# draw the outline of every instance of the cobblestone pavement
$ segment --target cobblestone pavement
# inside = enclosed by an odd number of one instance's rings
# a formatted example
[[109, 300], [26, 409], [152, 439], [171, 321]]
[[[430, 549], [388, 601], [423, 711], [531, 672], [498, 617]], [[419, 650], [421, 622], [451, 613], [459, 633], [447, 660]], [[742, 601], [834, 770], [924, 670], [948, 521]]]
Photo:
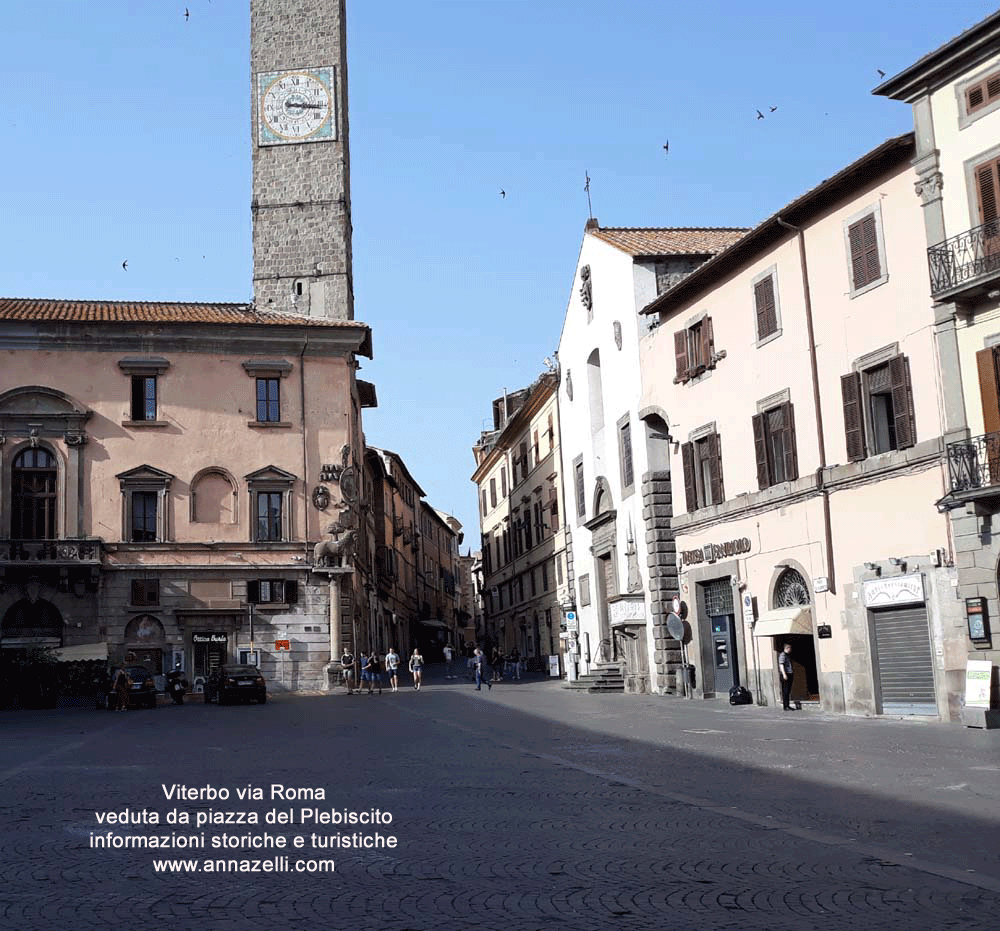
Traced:
[[[567, 692], [548, 682], [506, 683], [478, 694], [462, 682], [438, 680], [418, 693], [277, 697], [265, 706], [216, 707], [195, 703], [120, 714], [69, 708], [46, 712], [0, 712], [0, 841], [4, 882], [0, 888], [0, 928], [86, 931], [154, 921], [176, 930], [355, 929], [368, 923], [388, 929], [674, 929], [941, 928], [995, 929], [1000, 908], [1000, 734], [948, 726], [856, 719], [671, 699]], [[301, 849], [203, 850], [94, 849], [91, 835], [187, 835], [304, 838]], [[206, 873], [206, 861], [268, 859], [334, 859], [334, 872]], [[303, 822], [302, 809], [392, 813], [392, 824], [349, 828]], [[377, 833], [398, 838], [397, 848], [331, 850], [312, 847], [312, 837]], [[257, 812], [260, 825], [183, 826], [161, 823], [172, 808], [196, 816]], [[164, 791], [174, 785], [228, 787], [230, 799], [167, 800]], [[136, 813], [158, 811], [160, 825], [98, 825], [95, 812]], [[270, 785], [327, 790], [323, 801], [270, 799]], [[154, 860], [184, 858], [198, 868], [157, 873]], [[239, 800], [235, 789], [262, 787], [265, 799]], [[292, 824], [265, 824], [271, 810], [292, 813]]]

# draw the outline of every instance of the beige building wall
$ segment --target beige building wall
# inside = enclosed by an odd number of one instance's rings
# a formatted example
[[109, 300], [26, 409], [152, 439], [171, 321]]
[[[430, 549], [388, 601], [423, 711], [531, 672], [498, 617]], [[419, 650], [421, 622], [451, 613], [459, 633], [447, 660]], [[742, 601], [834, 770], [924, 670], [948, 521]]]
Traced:
[[[954, 718], [964, 666], [961, 617], [954, 594], [947, 522], [933, 506], [942, 493], [940, 390], [924, 260], [925, 247], [905, 139], [861, 159], [856, 165], [798, 200], [753, 231], [739, 256], [707, 265], [678, 290], [691, 293], [653, 303], [670, 307], [640, 345], [644, 403], [666, 411], [674, 441], [672, 478], [681, 596], [690, 629], [688, 660], [695, 667], [696, 693], [707, 697], [743, 683], [765, 704], [779, 700], [775, 655], [790, 634], [799, 661], [798, 697], [818, 700], [825, 709], [867, 714], [889, 711], [904, 703], [882, 698], [892, 671], [886, 626], [892, 619], [876, 602], [879, 597], [905, 599], [907, 585], [920, 587], [928, 640], [922, 675], [934, 693], [923, 697], [919, 712]], [[867, 373], [902, 354], [909, 362], [914, 432], [911, 444], [874, 453], [871, 409], [862, 412], [868, 445], [865, 455], [852, 462], [848, 451], [842, 376]], [[798, 477], [760, 487], [753, 417], [790, 402]], [[720, 438], [724, 500], [687, 509], [683, 453], [711, 433]], [[865, 289], [854, 289], [847, 228], [869, 214], [877, 218], [881, 279]], [[715, 359], [704, 372], [683, 383], [676, 383], [675, 335], [711, 317]], [[769, 275], [775, 283], [777, 332], [763, 339], [758, 332], [754, 286]], [[811, 310], [821, 422], [816, 417], [807, 310]], [[807, 610], [793, 623], [778, 614], [787, 598], [798, 599]], [[804, 287], [799, 235], [778, 221], [802, 228], [808, 286]]]

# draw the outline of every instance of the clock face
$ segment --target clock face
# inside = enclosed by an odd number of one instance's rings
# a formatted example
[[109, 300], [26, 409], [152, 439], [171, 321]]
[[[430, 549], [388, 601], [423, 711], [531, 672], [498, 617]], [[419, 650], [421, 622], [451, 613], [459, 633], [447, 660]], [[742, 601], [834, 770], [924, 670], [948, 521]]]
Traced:
[[336, 139], [336, 121], [334, 87], [334, 68], [328, 67], [303, 69], [292, 71], [263, 73], [258, 75], [258, 110], [259, 144], [263, 146]]

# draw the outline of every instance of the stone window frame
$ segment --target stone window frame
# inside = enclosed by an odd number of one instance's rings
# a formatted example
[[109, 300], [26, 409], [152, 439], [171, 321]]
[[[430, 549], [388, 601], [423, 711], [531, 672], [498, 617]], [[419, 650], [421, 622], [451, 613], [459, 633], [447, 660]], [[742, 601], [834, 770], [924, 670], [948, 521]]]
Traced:
[[[969, 214], [969, 230], [974, 229], [982, 225], [979, 208], [978, 195], [978, 186], [976, 176], [976, 170], [986, 163], [1000, 159], [1000, 144], [997, 144], [963, 161], [963, 170]], [[1000, 98], [996, 103], [1000, 107]]]
[[[291, 497], [298, 477], [270, 465], [244, 477], [247, 485], [249, 504], [249, 526], [248, 530], [249, 542], [263, 544], [289, 542], [293, 540], [291, 520], [292, 516]], [[282, 507], [280, 531], [278, 540], [261, 539], [258, 530], [258, 496], [265, 493], [280, 493]]]
[[[148, 357], [126, 357], [118, 360], [118, 368], [129, 380], [130, 387], [128, 417], [122, 420], [121, 425], [130, 429], [160, 429], [170, 426], [168, 422], [160, 419], [161, 403], [161, 377], [172, 365], [166, 358], [156, 356]], [[132, 418], [132, 397], [131, 388], [135, 377], [151, 377], [155, 379], [156, 387], [156, 417], [152, 420], [136, 420]]]
[[1000, 108], [1000, 97], [984, 104], [971, 112], [968, 111], [967, 92], [972, 86], [982, 83], [989, 78], [1000, 76], [1000, 67], [995, 61], [993, 64], [964, 80], [954, 83], [954, 88], [958, 117], [958, 128], [960, 132], [983, 117]]
[[[122, 495], [122, 523], [121, 542], [139, 545], [170, 542], [170, 535], [168, 515], [168, 494], [174, 476], [148, 465], [144, 465], [117, 475]], [[133, 541], [133, 496], [138, 493], [155, 493], [157, 508], [155, 522], [154, 541]]]
[[[860, 209], [842, 221], [842, 231], [845, 249], [848, 290], [849, 298], [853, 300], [888, 282], [889, 278], [884, 238], [884, 228], [880, 200]], [[855, 288], [849, 229], [857, 223], [863, 221], [869, 214], [874, 217], [876, 239], [880, 269], [879, 277], [858, 288]]]
[[279, 419], [275, 421], [263, 421], [256, 419], [247, 422], [248, 427], [258, 429], [288, 429], [292, 427], [292, 423], [283, 418], [284, 408], [280, 390], [280, 381], [288, 376], [292, 370], [292, 364], [284, 360], [246, 360], [240, 364], [244, 370], [254, 383], [253, 408], [256, 414], [258, 401], [257, 394], [257, 388], [260, 379], [279, 379]]
[[[779, 338], [783, 331], [778, 282], [777, 263], [768, 267], [752, 278], [750, 283], [754, 315], [754, 328], [756, 337], [755, 348], [760, 348]], [[756, 286], [768, 278], [772, 278], [773, 282], [772, 286], [774, 301], [775, 329], [772, 333], [761, 336], [757, 326], [756, 309]]]
[[[631, 431], [631, 418], [630, 413], [626, 413], [623, 417], [619, 418], [616, 424], [620, 480], [621, 480], [621, 496], [623, 500], [635, 493], [635, 445], [632, 440]], [[631, 481], [626, 484], [625, 453], [625, 428], [628, 428], [628, 442], [629, 466], [631, 473]]]

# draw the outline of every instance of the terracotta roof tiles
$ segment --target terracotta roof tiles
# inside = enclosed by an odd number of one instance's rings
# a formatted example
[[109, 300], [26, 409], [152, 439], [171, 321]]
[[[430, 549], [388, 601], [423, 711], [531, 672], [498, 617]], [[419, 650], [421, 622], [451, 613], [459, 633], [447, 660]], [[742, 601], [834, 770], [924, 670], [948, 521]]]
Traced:
[[742, 237], [749, 230], [742, 228], [597, 228], [588, 231], [592, 235], [633, 256], [642, 256], [684, 254], [706, 254], [713, 255], [726, 249]]
[[366, 324], [356, 321], [344, 321], [259, 311], [249, 304], [62, 300], [44, 299], [0, 298], [0, 321], [16, 320], [38, 322], [47, 321], [97, 323], [177, 323], [200, 324], [238, 324], [262, 326], [343, 326], [368, 329]]

